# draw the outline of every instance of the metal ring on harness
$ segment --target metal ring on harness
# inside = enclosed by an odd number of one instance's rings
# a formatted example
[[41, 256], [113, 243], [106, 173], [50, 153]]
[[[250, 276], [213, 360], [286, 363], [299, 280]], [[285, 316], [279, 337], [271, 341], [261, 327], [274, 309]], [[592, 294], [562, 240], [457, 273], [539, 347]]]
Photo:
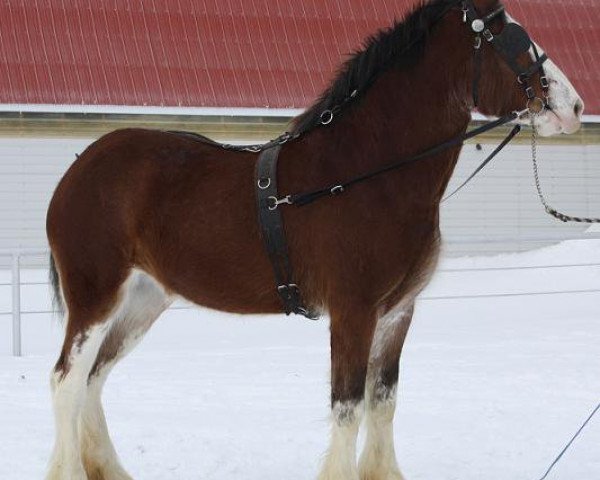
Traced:
[[[543, 113], [546, 109], [547, 105], [545, 101], [539, 97], [536, 96], [528, 100], [526, 106], [527, 110], [529, 114], [539, 115]], [[539, 106], [539, 108], [533, 108], [534, 106], [537, 107]], [[535, 102], [539, 105], [534, 105]]]
[[[264, 190], [268, 189], [270, 187], [271, 183], [271, 179], [269, 178], [262, 178], [258, 180], [257, 185], [259, 189]], [[262, 182], [266, 180], [266, 184]]]
[[328, 109], [328, 110], [323, 111], [320, 116], [321, 124], [326, 125], [330, 124], [333, 120], [334, 116], [333, 111]]

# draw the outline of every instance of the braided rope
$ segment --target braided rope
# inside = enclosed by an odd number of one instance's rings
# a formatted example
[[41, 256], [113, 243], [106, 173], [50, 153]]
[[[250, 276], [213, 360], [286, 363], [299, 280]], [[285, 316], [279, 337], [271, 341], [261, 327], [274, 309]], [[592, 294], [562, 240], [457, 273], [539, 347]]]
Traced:
[[531, 114], [532, 137], [531, 137], [533, 169], [534, 177], [538, 196], [545, 210], [548, 214], [561, 221], [567, 223], [567, 222], [586, 223], [600, 223], [600, 218], [578, 217], [564, 214], [549, 205], [543, 193], [539, 176], [539, 171], [537, 159], [537, 130], [534, 123], [535, 115]]

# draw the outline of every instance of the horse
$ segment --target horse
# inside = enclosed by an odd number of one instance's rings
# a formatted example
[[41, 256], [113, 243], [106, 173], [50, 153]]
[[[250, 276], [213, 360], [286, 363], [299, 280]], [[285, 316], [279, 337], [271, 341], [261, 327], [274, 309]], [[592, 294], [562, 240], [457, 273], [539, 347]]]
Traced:
[[[109, 133], [90, 145], [69, 168], [57, 187], [47, 213], [47, 234], [51, 251], [51, 272], [56, 295], [66, 317], [65, 336], [60, 356], [50, 375], [56, 427], [55, 444], [47, 476], [47, 480], [130, 480], [111, 442], [100, 398], [103, 386], [113, 366], [129, 353], [172, 301], [178, 297], [208, 308], [240, 314], [276, 314], [283, 310], [258, 223], [254, 175], [258, 154], [252, 150], [233, 151], [188, 135], [142, 129], [123, 129]], [[456, 144], [450, 148], [302, 208], [288, 206], [282, 211], [290, 259], [307, 305], [330, 316], [331, 374], [331, 439], [319, 476], [320, 480], [399, 480], [403, 478], [396, 459], [392, 423], [395, 409], [400, 357], [418, 295], [433, 274], [440, 249], [439, 206], [462, 147]], [[516, 122], [532, 122], [541, 135], [575, 132], [579, 127], [584, 104], [572, 85], [552, 61], [532, 71], [529, 86], [515, 75], [514, 64], [528, 71], [537, 61], [530, 49], [516, 51], [510, 63], [493, 45], [490, 37], [500, 37], [510, 21], [499, 0], [431, 0], [418, 5], [401, 20], [371, 36], [344, 64], [319, 99], [291, 123], [291, 133], [303, 133], [281, 146], [278, 181], [282, 191], [304, 191], [341, 178], [352, 178], [465, 133], [475, 106], [485, 116], [501, 116], [513, 111], [525, 111]], [[360, 459], [356, 460], [356, 438], [363, 418], [366, 424], [366, 443]]]

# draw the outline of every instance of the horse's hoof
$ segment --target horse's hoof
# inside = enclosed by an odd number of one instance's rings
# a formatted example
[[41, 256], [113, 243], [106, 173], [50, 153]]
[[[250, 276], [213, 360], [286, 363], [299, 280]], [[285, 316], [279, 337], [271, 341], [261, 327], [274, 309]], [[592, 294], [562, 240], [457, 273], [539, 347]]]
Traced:
[[383, 472], [382, 471], [374, 472], [360, 471], [360, 480], [405, 480], [404, 476], [403, 476], [399, 470], [394, 469], [394, 470]]
[[98, 466], [92, 466], [86, 466], [87, 476], [87, 480], [134, 480], [122, 467], [118, 466], [113, 466], [109, 467], [105, 466], [100, 467]]
[[72, 480], [89, 480], [86, 474], [83, 470], [69, 473], [65, 471], [65, 469], [58, 467], [52, 467], [46, 477], [46, 480], [63, 480], [67, 479]]

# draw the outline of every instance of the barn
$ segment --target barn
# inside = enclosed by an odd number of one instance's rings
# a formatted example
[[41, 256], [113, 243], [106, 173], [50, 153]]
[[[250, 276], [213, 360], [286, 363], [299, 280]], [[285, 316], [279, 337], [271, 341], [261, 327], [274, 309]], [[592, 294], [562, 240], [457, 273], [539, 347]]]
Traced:
[[[166, 0], [120, 2], [79, 0], [56, 2], [51, 0], [5, 1], [0, 6], [3, 23], [0, 33], [0, 199], [0, 250], [45, 249], [45, 210], [56, 183], [78, 153], [103, 133], [126, 126], [189, 130], [230, 142], [256, 142], [273, 138], [286, 129], [286, 124], [312, 102], [330, 81], [339, 63], [358, 47], [367, 34], [390, 24], [415, 4], [416, 0], [297, 2], [262, 0]], [[578, 88], [586, 104], [585, 126], [577, 135], [549, 140], [540, 147], [541, 176], [551, 202], [562, 209], [580, 215], [600, 215], [600, 95], [596, 87], [600, 78], [600, 33], [597, 20], [600, 16], [600, 2], [593, 0], [505, 0], [510, 13], [521, 21]], [[544, 215], [534, 189], [527, 133], [511, 146], [466, 190], [443, 206], [442, 225], [449, 255], [523, 250], [581, 235], [586, 227], [562, 224]], [[498, 143], [501, 132], [466, 145], [452, 184], [458, 184]]]

